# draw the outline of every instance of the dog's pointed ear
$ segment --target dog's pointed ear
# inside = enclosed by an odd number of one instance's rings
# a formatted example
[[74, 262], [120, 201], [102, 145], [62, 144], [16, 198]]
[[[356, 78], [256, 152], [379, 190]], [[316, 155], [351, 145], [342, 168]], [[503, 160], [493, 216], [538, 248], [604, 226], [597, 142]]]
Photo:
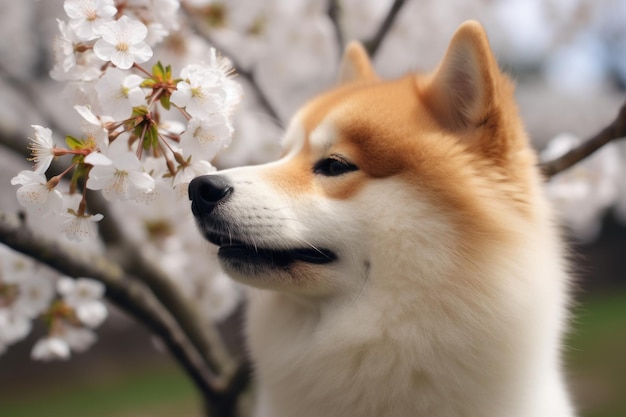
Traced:
[[367, 53], [363, 45], [355, 41], [351, 41], [346, 47], [341, 61], [339, 67], [339, 71], [337, 79], [337, 84], [342, 84], [359, 80], [372, 80], [377, 78], [377, 77]]
[[447, 128], [455, 130], [481, 125], [489, 115], [497, 97], [497, 78], [500, 72], [488, 42], [487, 36], [481, 24], [475, 21], [467, 21], [458, 28], [453, 37], [442, 61], [424, 90], [424, 99], [433, 112], [436, 118]]

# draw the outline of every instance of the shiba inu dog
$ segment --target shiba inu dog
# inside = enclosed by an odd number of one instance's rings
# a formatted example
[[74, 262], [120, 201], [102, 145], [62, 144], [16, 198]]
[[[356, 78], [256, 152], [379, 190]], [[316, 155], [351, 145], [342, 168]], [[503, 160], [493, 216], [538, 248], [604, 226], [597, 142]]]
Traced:
[[575, 415], [564, 383], [559, 351], [566, 320], [568, 278], [560, 240], [542, 191], [540, 175], [514, 100], [512, 83], [500, 72], [481, 24], [470, 21], [458, 28], [440, 65], [429, 74], [410, 74], [391, 82], [378, 79], [362, 46], [352, 42], [345, 51], [337, 87], [312, 100], [294, 115], [284, 137], [284, 154], [276, 163], [231, 169], [194, 179], [189, 188], [193, 212], [203, 236], [219, 247], [219, 258], [226, 271], [236, 280], [251, 286], [246, 332], [258, 384], [257, 417], [570, 417]]

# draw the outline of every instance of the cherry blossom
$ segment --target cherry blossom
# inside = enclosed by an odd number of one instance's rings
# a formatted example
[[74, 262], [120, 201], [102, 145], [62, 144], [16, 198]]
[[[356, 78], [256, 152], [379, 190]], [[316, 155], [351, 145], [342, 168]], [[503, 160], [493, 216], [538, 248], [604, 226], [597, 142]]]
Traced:
[[97, 337], [94, 331], [88, 328], [74, 326], [66, 323], [60, 327], [59, 334], [62, 339], [66, 341], [72, 351], [77, 352], [84, 352], [96, 342]]
[[104, 218], [102, 214], [89, 215], [85, 214], [80, 214], [73, 210], [64, 213], [61, 213], [62, 222], [60, 227], [65, 236], [71, 241], [80, 242], [87, 239], [94, 238], [97, 234], [94, 224]]
[[110, 61], [120, 69], [128, 69], [132, 67], [134, 63], [143, 63], [149, 60], [152, 56], [153, 52], [149, 45], [144, 41], [148, 33], [147, 27], [138, 20], [134, 20], [125, 15], [120, 18], [120, 19], [103, 24], [100, 33], [102, 37], [95, 42], [94, 47], [94, 52], [97, 57], [105, 61]]
[[37, 215], [43, 215], [60, 212], [62, 207], [63, 198], [61, 193], [53, 187], [42, 172], [24, 170], [11, 180], [11, 185], [22, 185], [17, 191], [17, 198], [19, 202], [23, 207]]
[[179, 200], [183, 200], [187, 199], [188, 191], [187, 193], [188, 185], [192, 179], [198, 176], [208, 174], [215, 171], [217, 169], [207, 161], [203, 160], [199, 160], [183, 167], [178, 171], [173, 181], [173, 187]]
[[85, 160], [86, 163], [94, 164], [89, 176], [87, 183], [87, 188], [94, 190], [102, 190], [103, 196], [110, 201], [119, 200], [136, 199], [143, 194], [148, 193], [154, 189], [154, 179], [148, 174], [142, 171], [142, 164], [134, 153], [128, 152], [126, 144], [121, 141], [116, 141], [111, 144], [107, 150], [106, 155], [107, 159], [102, 158], [98, 153], [93, 153], [87, 156]]
[[50, 336], [39, 340], [34, 346], [31, 352], [31, 358], [36, 360], [47, 361], [63, 359], [69, 359], [70, 355], [70, 346], [67, 341], [60, 337], [56, 336]]
[[32, 323], [30, 318], [11, 308], [0, 308], [0, 344], [9, 345], [24, 339], [30, 332], [32, 328]]
[[42, 313], [50, 304], [54, 296], [54, 288], [53, 281], [48, 277], [39, 275], [35, 273], [31, 274], [21, 279], [17, 282], [17, 287], [18, 295], [15, 301], [13, 302], [12, 307], [16, 313], [32, 319]]
[[184, 107], [188, 114], [194, 117], [208, 117], [210, 114], [222, 111], [227, 94], [222, 83], [223, 74], [216, 69], [207, 66], [197, 65], [190, 65], [181, 70], [181, 77], [184, 80], [177, 84], [177, 88], [171, 97], [171, 102], [180, 107]]
[[135, 74], [129, 74], [116, 68], [112, 68], [107, 70], [103, 77], [96, 83], [95, 88], [99, 98], [104, 113], [110, 116], [115, 120], [121, 120], [129, 118], [131, 115], [133, 107], [145, 104], [145, 94], [140, 87], [143, 78]]
[[96, 145], [100, 147], [105, 147], [109, 144], [108, 133], [109, 135], [108, 129], [104, 126], [108, 123], [114, 121], [110, 117], [104, 116], [99, 117], [94, 114], [89, 106], [77, 105], [73, 107], [85, 121], [81, 126], [83, 131], [87, 136], [89, 138], [93, 139]]
[[113, 0], [65, 0], [64, 5], [64, 10], [70, 19], [69, 25], [82, 40], [88, 40], [96, 38], [99, 36], [104, 24], [111, 21], [117, 12], [115, 5]]
[[31, 142], [28, 147], [31, 151], [32, 155], [32, 159], [35, 163], [35, 171], [40, 172], [45, 172], [49, 167], [54, 157], [54, 144], [51, 130], [38, 125], [32, 125], [35, 131], [35, 138], [30, 138], [32, 142]]
[[67, 73], [76, 66], [77, 56], [77, 47], [80, 43], [80, 40], [73, 30], [63, 21], [57, 19], [60, 35], [57, 35], [53, 43], [53, 48], [55, 55], [56, 64], [62, 71]]
[[233, 129], [229, 120], [222, 113], [214, 113], [205, 118], [192, 118], [188, 123], [186, 131], [181, 136], [181, 144], [186, 150], [188, 146], [192, 148], [199, 145], [202, 157], [210, 161], [221, 150], [230, 144]]
[[104, 285], [98, 281], [88, 278], [79, 278], [75, 280], [67, 277], [62, 277], [57, 284], [57, 291], [62, 295], [65, 302], [74, 309], [77, 316], [81, 323], [91, 328], [98, 327], [106, 318], [108, 314], [106, 307], [101, 300], [105, 291]]

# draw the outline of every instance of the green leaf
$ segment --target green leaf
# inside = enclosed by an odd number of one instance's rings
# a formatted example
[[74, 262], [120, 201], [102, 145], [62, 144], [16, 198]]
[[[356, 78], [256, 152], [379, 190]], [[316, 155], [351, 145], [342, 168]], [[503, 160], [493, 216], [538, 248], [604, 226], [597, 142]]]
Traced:
[[[77, 188], [78, 182], [81, 178], [86, 176], [88, 172], [88, 169], [84, 163], [79, 163], [75, 168], [72, 174], [70, 182], [70, 191], [75, 192]], [[77, 155], [73, 158], [79, 157], [84, 158], [82, 155]]]
[[153, 149], [159, 149], [159, 145], [158, 140], [159, 142], [158, 131], [157, 126], [153, 124], [148, 129], [147, 134], [151, 143]]
[[157, 82], [153, 79], [151, 78], [143, 81], [140, 86], [143, 88], [153, 88], [153, 87], [156, 83]]
[[158, 61], [152, 68], [152, 73], [154, 77], [154, 79], [159, 81], [163, 81], [165, 78], [166, 71], [160, 61]]
[[144, 106], [136, 106], [138, 107], [133, 107], [133, 109], [131, 117], [134, 117], [145, 116], [150, 113], [149, 112], [148, 108]]
[[82, 141], [70, 135], [67, 135], [65, 139], [66, 143], [70, 149], [74, 150], [81, 149], [83, 145]]
[[171, 106], [170, 105], [170, 96], [167, 94], [161, 94], [160, 99], [160, 103], [165, 110], [170, 110]]

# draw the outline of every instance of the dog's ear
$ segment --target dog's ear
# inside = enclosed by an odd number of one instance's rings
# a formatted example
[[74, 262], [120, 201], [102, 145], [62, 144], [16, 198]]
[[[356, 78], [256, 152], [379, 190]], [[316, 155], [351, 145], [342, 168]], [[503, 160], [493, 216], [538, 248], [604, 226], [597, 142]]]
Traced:
[[365, 48], [358, 42], [352, 40], [346, 47], [341, 61], [339, 67], [339, 71], [337, 79], [337, 84], [342, 84], [359, 80], [372, 80], [377, 78]]
[[481, 125], [489, 115], [497, 97], [497, 78], [500, 72], [488, 42], [487, 36], [481, 24], [475, 21], [467, 21], [458, 28], [453, 37], [442, 61], [424, 90], [424, 100], [431, 109], [438, 120], [449, 129], [456, 130]]

